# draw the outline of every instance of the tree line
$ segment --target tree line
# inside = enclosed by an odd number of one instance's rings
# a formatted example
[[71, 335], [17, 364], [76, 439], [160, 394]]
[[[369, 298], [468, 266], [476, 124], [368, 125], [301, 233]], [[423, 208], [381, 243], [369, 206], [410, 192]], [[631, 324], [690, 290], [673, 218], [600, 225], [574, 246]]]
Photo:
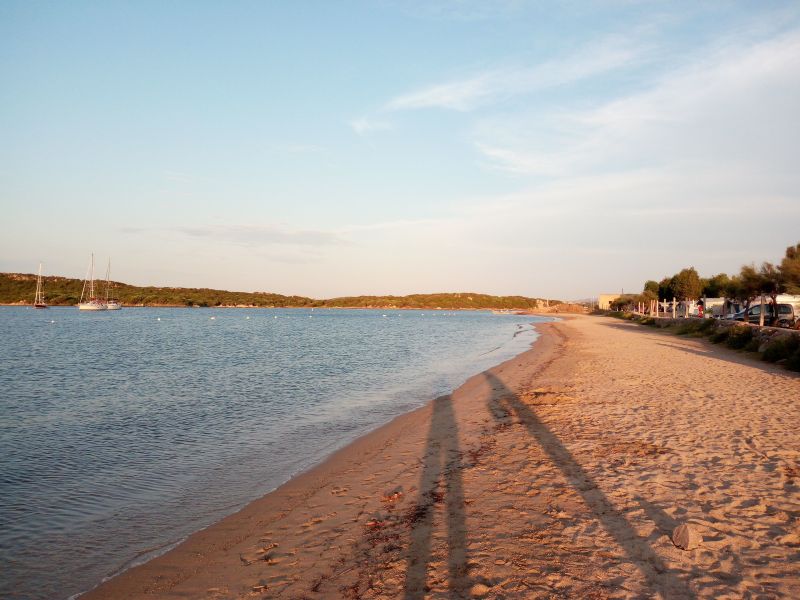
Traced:
[[620, 309], [640, 303], [647, 305], [652, 301], [676, 301], [698, 300], [705, 297], [712, 298], [724, 298], [732, 302], [739, 302], [746, 310], [755, 299], [763, 295], [769, 298], [774, 307], [777, 303], [777, 296], [783, 294], [793, 294], [800, 295], [800, 243], [787, 248], [784, 255], [779, 263], [764, 262], [758, 267], [754, 264], [743, 265], [738, 273], [733, 275], [721, 273], [708, 278], [701, 278], [694, 267], [685, 268], [671, 276], [665, 277], [659, 281], [647, 280], [641, 293], [623, 296], [611, 303], [613, 308]]
[[[289, 296], [264, 292], [237, 292], [202, 288], [146, 287], [135, 286], [119, 282], [110, 282], [110, 296], [129, 306], [187, 306], [211, 307], [230, 306], [296, 308], [309, 307], [356, 308], [478, 309], [534, 309], [543, 307], [545, 300], [520, 296], [497, 296], [474, 293], [417, 294], [405, 296], [358, 296], [327, 299], [316, 299], [293, 295]], [[0, 304], [32, 304], [36, 285], [36, 274], [0, 273]], [[42, 277], [46, 302], [50, 305], [72, 306], [79, 302], [83, 285], [83, 280], [54, 276]], [[99, 297], [105, 297], [105, 283], [102, 282]], [[550, 306], [561, 302], [549, 300]]]

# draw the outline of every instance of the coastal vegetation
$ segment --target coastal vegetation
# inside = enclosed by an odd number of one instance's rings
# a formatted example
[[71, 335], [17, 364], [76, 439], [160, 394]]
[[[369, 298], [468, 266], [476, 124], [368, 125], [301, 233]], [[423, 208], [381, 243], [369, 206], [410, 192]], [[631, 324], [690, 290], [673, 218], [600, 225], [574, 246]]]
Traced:
[[738, 274], [731, 275], [720, 273], [708, 278], [701, 277], [694, 267], [688, 267], [671, 276], [665, 277], [659, 281], [649, 280], [645, 282], [642, 293], [624, 295], [610, 303], [612, 309], [619, 310], [641, 304], [647, 306], [652, 300], [669, 301], [674, 299], [679, 301], [696, 300], [702, 297], [722, 298], [741, 303], [746, 310], [757, 297], [764, 295], [768, 297], [773, 305], [777, 303], [777, 296], [781, 294], [800, 294], [800, 243], [787, 248], [784, 255], [779, 263], [764, 262], [759, 266], [752, 264], [743, 265]]
[[[264, 292], [239, 292], [199, 288], [159, 287], [150, 286], [142, 287], [119, 282], [111, 282], [110, 295], [128, 306], [179, 306], [220, 307], [224, 306], [255, 307], [299, 307], [438, 309], [536, 309], [547, 305], [560, 304], [560, 301], [516, 296], [497, 296], [474, 293], [455, 293], [417, 294], [405, 296], [358, 296], [327, 299], [317, 299], [293, 295], [289, 296]], [[36, 274], [0, 273], [0, 304], [31, 304], [36, 286]], [[47, 304], [67, 306], [76, 305], [80, 299], [83, 286], [83, 280], [56, 276], [42, 277]]]

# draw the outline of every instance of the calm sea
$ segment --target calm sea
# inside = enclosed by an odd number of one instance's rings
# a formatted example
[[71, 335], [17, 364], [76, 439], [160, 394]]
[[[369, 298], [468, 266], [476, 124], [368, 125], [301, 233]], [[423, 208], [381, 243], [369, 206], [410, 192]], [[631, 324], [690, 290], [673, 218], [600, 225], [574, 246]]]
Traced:
[[530, 325], [539, 318], [475, 312], [340, 310], [134, 309], [101, 313], [83, 313], [74, 308], [34, 309], [2, 307], [0, 317], [0, 598], [65, 598], [93, 587], [102, 579], [153, 556], [271, 490], [361, 434], [458, 386], [466, 378], [525, 350], [537, 336]]

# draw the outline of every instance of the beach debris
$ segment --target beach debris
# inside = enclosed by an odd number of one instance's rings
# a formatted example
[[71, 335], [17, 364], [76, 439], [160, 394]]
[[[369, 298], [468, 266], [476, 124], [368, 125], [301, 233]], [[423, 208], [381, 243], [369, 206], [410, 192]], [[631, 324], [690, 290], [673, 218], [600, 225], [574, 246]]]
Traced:
[[404, 494], [402, 486], [399, 486], [386, 492], [385, 492], [382, 498], [382, 502], [387, 503], [391, 503], [396, 501], [402, 498]]
[[696, 548], [702, 540], [700, 535], [695, 528], [688, 524], [684, 523], [679, 525], [673, 530], [671, 538], [674, 545], [679, 548], [685, 550], [690, 550]]

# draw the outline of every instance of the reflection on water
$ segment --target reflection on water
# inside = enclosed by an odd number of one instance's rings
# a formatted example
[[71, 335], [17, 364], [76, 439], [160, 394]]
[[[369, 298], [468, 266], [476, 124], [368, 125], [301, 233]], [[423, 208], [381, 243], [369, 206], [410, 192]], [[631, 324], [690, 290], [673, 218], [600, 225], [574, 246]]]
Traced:
[[14, 306], [0, 311], [0, 598], [64, 598], [88, 588], [115, 571], [172, 544], [270, 490], [365, 431], [458, 386], [465, 378], [522, 351], [536, 337], [529, 324], [537, 318], [472, 312], [337, 310], [131, 309], [115, 313], [80, 313], [73, 307], [41, 311]]

